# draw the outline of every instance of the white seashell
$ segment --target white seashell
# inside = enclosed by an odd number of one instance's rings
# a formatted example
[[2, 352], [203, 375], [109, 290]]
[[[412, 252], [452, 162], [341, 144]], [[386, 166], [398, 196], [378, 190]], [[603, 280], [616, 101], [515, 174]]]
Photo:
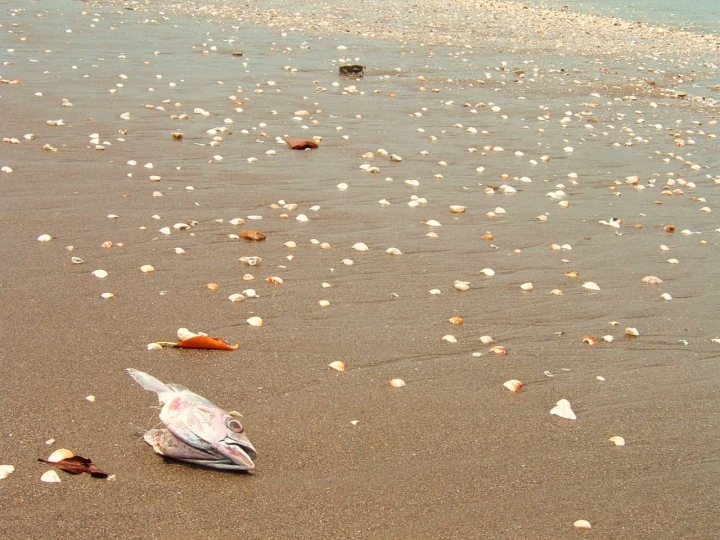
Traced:
[[287, 241], [289, 242], [285, 242], [284, 245], [289, 248], [294, 248], [298, 245], [293, 241]]
[[40, 479], [42, 482], [51, 483], [58, 483], [61, 481], [55, 470], [51, 470], [53, 469], [47, 471], [42, 475]]
[[613, 442], [616, 446], [624, 446], [625, 444], [625, 440], [623, 437], [619, 436], [614, 436], [609, 438], [609, 441]]
[[434, 295], [439, 295], [441, 294], [441, 290], [437, 289], [431, 289], [429, 292], [429, 294]]
[[70, 261], [74, 264], [83, 264], [84, 260], [79, 257], [72, 257]]
[[429, 220], [425, 222], [426, 225], [434, 227], [440, 227], [441, 225], [440, 223], [435, 220]]
[[332, 285], [326, 282], [323, 282], [321, 286], [324, 288], [328, 288], [332, 287]]
[[231, 220], [228, 222], [232, 225], [241, 225], [245, 224], [245, 220], [242, 218], [235, 218]]
[[611, 335], [604, 335], [602, 338], [604, 341], [609, 343], [614, 341], [614, 337]]
[[516, 193], [517, 191], [514, 187], [506, 185], [502, 185], [500, 188], [505, 194], [509, 194]]
[[405, 381], [401, 379], [393, 379], [389, 381], [389, 384], [393, 387], [398, 388], [405, 387], [406, 385]]
[[402, 255], [402, 252], [398, 249], [393, 247], [386, 249], [385, 253], [393, 255]]
[[348, 189], [349, 187], [350, 186], [346, 183], [341, 183], [336, 186], [339, 190], [343, 191]]
[[504, 214], [506, 213], [505, 209], [501, 207], [496, 207], [494, 211], [496, 215]]
[[263, 319], [257, 316], [254, 316], [247, 319], [246, 322], [251, 325], [257, 327], [259, 327], [263, 325]]
[[168, 227], [164, 227], [160, 229], [159, 232], [166, 235], [170, 235], [171, 233], [171, 229]]
[[668, 301], [673, 300], [673, 297], [668, 293], [664, 293], [661, 295], [661, 299]]
[[186, 253], [184, 249], [180, 247], [176, 247], [175, 249], [174, 247], [174, 252], [177, 254], [181, 255]]
[[246, 217], [250, 220], [261, 220], [263, 219], [262, 216], [258, 215], [250, 215]]
[[502, 384], [507, 389], [512, 392], [519, 392], [522, 387], [523, 387], [523, 383], [521, 381], [512, 379], [514, 380], [509, 380]]
[[679, 264], [679, 261], [677, 259], [674, 258], [668, 259], [667, 263], [675, 265]]
[[639, 336], [640, 334], [637, 328], [631, 327], [629, 327], [625, 329], [625, 331], [626, 335], [631, 336]]
[[528, 291], [528, 292], [533, 290], [533, 284], [529, 282], [523, 284], [519, 287], [524, 291]]
[[344, 372], [346, 369], [346, 365], [343, 361], [339, 360], [338, 360], [331, 363], [330, 363], [328, 367], [337, 371]]
[[681, 231], [681, 234], [688, 236], [692, 235], [693, 233], [692, 231], [688, 229], [685, 229]]
[[179, 340], [183, 341], [191, 338], [196, 337], [199, 335], [205, 335], [201, 333], [195, 333], [191, 332], [186, 328], [179, 328], [177, 331], [177, 336]]
[[92, 276], [93, 275], [98, 278], [103, 279], [101, 278], [106, 278], [108, 275], [108, 273], [104, 270], [99, 269], [92, 272]]
[[562, 250], [564, 250], [568, 251], [572, 250], [572, 246], [568, 244], [564, 244], [560, 246]]
[[302, 214], [299, 214], [296, 218], [296, 220], [301, 222], [305, 222], [309, 221], [309, 219], [306, 215]]
[[457, 343], [457, 339], [452, 335], [446, 335], [441, 339], [443, 340], [450, 343]]
[[190, 225], [186, 223], [177, 223], [173, 225], [173, 229], [178, 230], [185, 230], [190, 229]]
[[236, 293], [231, 295], [227, 298], [232, 302], [240, 302], [245, 300], [245, 296], [239, 293]]
[[400, 155], [392, 154], [390, 157], [391, 161], [396, 162], [400, 162], [402, 161], [402, 157], [398, 156]]
[[85, 399], [90, 402], [94, 402], [96, 401], [96, 397], [93, 395], [87, 395]]
[[669, 248], [665, 245], [660, 245], [660, 249], [663, 251], [669, 251]]
[[416, 187], [420, 185], [420, 182], [417, 180], [411, 179], [403, 181], [405, 184], [411, 186]]
[[255, 256], [244, 256], [239, 259], [239, 260], [251, 266], [255, 266], [261, 263], [262, 262], [262, 258]]
[[588, 521], [584, 520], [578, 520], [573, 523], [574, 527], [578, 529], [588, 530], [591, 529], [591, 525]]
[[484, 268], [479, 272], [481, 273], [485, 275], [485, 276], [492, 277], [495, 275], [495, 271], [489, 268]]
[[599, 382], [604, 382], [607, 380], [604, 377], [600, 376], [596, 376], [596, 380], [601, 381]]
[[470, 289], [469, 284], [469, 282], [467, 282], [456, 280], [455, 282], [454, 280], [454, 285], [455, 289], [462, 291], [466, 291]]
[[451, 205], [449, 210], [453, 213], [463, 213], [465, 212], [467, 207], [466, 206], [456, 205]]
[[66, 459], [74, 457], [75, 454], [69, 449], [62, 448], [54, 451], [47, 459], [48, 462], [56, 463]]
[[558, 296], [562, 296], [564, 294], [562, 290], [558, 289], [553, 289], [551, 292], [551, 294]]
[[642, 277], [642, 282], [651, 285], [659, 284], [663, 282], [662, 281], [661, 279], [655, 276], [647, 276], [643, 278]]
[[162, 346], [160, 344], [156, 343], [151, 343], [147, 345], [147, 349], [148, 351], [157, 350], [161, 350], [162, 348]]
[[486, 336], [481, 336], [479, 339], [480, 342], [484, 344], [489, 344], [494, 342], [494, 340], [491, 336], [485, 335]]
[[355, 262], [350, 259], [343, 259], [341, 262], [345, 265], [350, 266], [354, 264], [354, 263]]
[[3, 166], [0, 170], [3, 172], [8, 173], [12, 173], [13, 171], [13, 169], [11, 167], [7, 166]]
[[596, 283], [592, 282], [585, 282], [582, 287], [587, 289], [589, 290], [598, 291], [601, 289], [600, 288]]
[[575, 420], [577, 418], [574, 412], [572, 411], [570, 402], [565, 399], [560, 399], [556, 404], [556, 406], [551, 409], [550, 414], [559, 416], [566, 419]]
[[437, 233], [433, 232], [430, 232], [425, 235], [427, 237], [434, 238], [438, 238], [438, 237]]
[[352, 246], [353, 250], [362, 252], [369, 251], [369, 249], [367, 245], [363, 243], [357, 243]]
[[379, 201], [378, 200], [379, 204], [386, 206], [391, 204], [390, 202], [385, 199], [383, 199]]
[[243, 290], [242, 293], [246, 298], [254, 298], [259, 297], [254, 289], [245, 289], [247, 290]]
[[15, 469], [13, 465], [0, 465], [0, 479], [4, 479], [8, 477]]
[[276, 284], [281, 284], [283, 283], [283, 279], [281, 277], [275, 276], [271, 276], [273, 277], [269, 277], [265, 280], [269, 283]]
[[105, 292], [100, 295], [103, 299], [109, 299], [114, 298], [115, 295], [114, 294], [109, 292]]
[[40, 235], [37, 239], [37, 241], [43, 242], [47, 242], [51, 240], [52, 238], [51, 236], [47, 234], [42, 234], [44, 235]]
[[319, 306], [322, 307], [328, 307], [330, 304], [331, 303], [327, 300], [320, 300], [318, 303]]
[[144, 265], [140, 268], [143, 273], [150, 273], [155, 271], [154, 267], [151, 265]]

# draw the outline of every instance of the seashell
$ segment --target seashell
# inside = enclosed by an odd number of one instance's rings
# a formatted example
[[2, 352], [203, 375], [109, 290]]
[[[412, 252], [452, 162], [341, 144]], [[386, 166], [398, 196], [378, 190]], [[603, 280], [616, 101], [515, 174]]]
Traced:
[[485, 335], [486, 336], [482, 336], [478, 339], [481, 343], [485, 344], [489, 344], [494, 342], [494, 340], [491, 336]]
[[670, 259], [669, 258], [667, 262], [670, 264], [674, 264], [675, 265], [679, 264], [679, 261], [677, 259], [673, 258]]
[[194, 333], [190, 331], [186, 328], [179, 328], [177, 331], [177, 335], [178, 339], [182, 341], [196, 337], [200, 335], [206, 335], [202, 333]]
[[507, 389], [512, 392], [519, 392], [523, 386], [523, 384], [521, 381], [513, 379], [514, 380], [509, 380], [502, 384]]
[[497, 355], [502, 356], [507, 356], [508, 352], [506, 348], [503, 346], [498, 346], [491, 347], [490, 352], [491, 352]]
[[438, 237], [437, 233], [431, 231], [424, 236], [428, 237], [433, 238], [438, 238]]
[[588, 521], [584, 520], [578, 520], [573, 523], [574, 527], [578, 529], [588, 530], [591, 529], [591, 525]]
[[245, 289], [247, 290], [243, 290], [242, 293], [246, 298], [254, 298], [259, 297], [254, 289]]
[[74, 264], [83, 264], [84, 260], [78, 257], [72, 257], [70, 261]]
[[96, 401], [96, 397], [93, 395], [87, 395], [85, 399], [89, 402], [94, 402]]
[[576, 278], [579, 277], [579, 272], [575, 270], [569, 270], [565, 272], [565, 275], [572, 278]]
[[115, 297], [114, 293], [106, 292], [99, 295], [104, 299], [110, 299]]
[[389, 381], [390, 386], [397, 388], [405, 387], [406, 385], [405, 381], [401, 379], [393, 379]]
[[177, 223], [173, 225], [173, 229], [178, 230], [186, 230], [190, 229], [190, 225], [186, 223]]
[[479, 272], [481, 273], [488, 277], [492, 277], [495, 275], [495, 271], [489, 268], [484, 268]]
[[601, 289], [600, 288], [596, 283], [592, 282], [586, 282], [581, 287], [585, 288], [589, 290], [598, 291]]
[[402, 255], [402, 252], [398, 249], [393, 247], [386, 249], [385, 253], [393, 255]]
[[46, 234], [41, 234], [37, 239], [37, 241], [43, 242], [47, 242], [51, 240], [52, 238], [50, 235]]
[[596, 337], [588, 335], [584, 335], [582, 339], [582, 342], [589, 345], [593, 345], [598, 343], [599, 341]]
[[144, 265], [139, 269], [144, 273], [150, 273], [155, 271], [154, 267], [151, 265]]
[[441, 225], [438, 221], [434, 220], [429, 220], [424, 223], [427, 225], [433, 227], [440, 227]]
[[266, 279], [267, 282], [273, 284], [281, 284], [283, 283], [283, 279], [279, 277], [275, 276], [271, 276]]
[[231, 295], [227, 298], [232, 302], [237, 302], [244, 301], [246, 297], [239, 293], [235, 293]]
[[320, 242], [319, 247], [322, 249], [327, 249], [325, 250], [331, 249], [331, 245], [329, 243], [325, 242], [321, 243]]
[[100, 246], [102, 247], [108, 249], [106, 248], [110, 248], [113, 246], [113, 242], [111, 241], [106, 241]]
[[228, 222], [232, 225], [240, 225], [245, 224], [245, 220], [242, 218], [235, 218], [231, 220]]
[[558, 289], [553, 289], [551, 292], [551, 294], [558, 296], [560, 296], [564, 294], [562, 290]]
[[336, 186], [339, 190], [343, 191], [347, 190], [349, 187], [350, 186], [346, 183], [340, 183]]
[[502, 214], [506, 214], [506, 210], [505, 209], [501, 207], [497, 207], [494, 211], [494, 213], [498, 215]]
[[572, 250], [572, 247], [568, 244], [564, 244], [560, 246], [562, 250], [564, 250], [568, 251]]
[[609, 438], [609, 441], [613, 442], [616, 446], [624, 446], [625, 444], [625, 440], [623, 437], [619, 436], [614, 436]]
[[168, 227], [164, 227], [160, 229], [159, 232], [166, 235], [170, 235], [171, 233], [171, 229]]
[[285, 242], [284, 245], [289, 248], [294, 248], [297, 246], [296, 242], [292, 241], [287, 241], [289, 242]]
[[489, 241], [493, 241], [494, 239], [494, 235], [488, 232], [485, 232], [481, 237], [481, 239]]
[[353, 250], [362, 252], [369, 251], [369, 249], [367, 245], [363, 243], [357, 243], [352, 246]]
[[674, 225], [670, 224], [664, 227], [664, 230], [669, 233], [674, 233], [676, 229]]
[[47, 461], [54, 463], [70, 458], [74, 457], [75, 455], [71, 450], [63, 448], [54, 451], [47, 459]]
[[596, 379], [597, 380], [601, 382], [605, 382], [606, 380], [605, 378], [601, 376], [597, 376]]
[[529, 292], [533, 290], [533, 284], [529, 282], [523, 284], [519, 287], [524, 291]]
[[320, 300], [318, 303], [319, 306], [322, 307], [328, 307], [330, 304], [331, 303], [327, 300]]
[[604, 341], [609, 343], [614, 341], [614, 337], [611, 335], [604, 335], [602, 338]]
[[441, 294], [441, 290], [437, 289], [431, 289], [429, 292], [429, 294], [434, 295], [439, 295]]
[[252, 326], [259, 327], [263, 325], [263, 319], [257, 316], [254, 316], [247, 319], [246, 322]]
[[329, 367], [337, 371], [344, 372], [346, 369], [346, 364], [342, 361], [340, 359], [329, 364]]
[[551, 409], [550, 414], [559, 416], [559, 417], [572, 420], [576, 420], [576, 415], [572, 410], [571, 405], [569, 401], [565, 399], [560, 399], [556, 404], [556, 406]]
[[215, 291], [213, 290], [218, 290], [220, 287], [221, 286], [217, 283], [209, 283], [205, 286], [209, 289]]
[[467, 207], [466, 206], [456, 205], [451, 205], [449, 208], [452, 213], [463, 213], [465, 212]]
[[6, 479], [15, 469], [13, 465], [0, 465], [0, 479]]
[[443, 340], [450, 343], [457, 343], [457, 339], [452, 335], [446, 335], [441, 339]]
[[643, 278], [642, 277], [642, 282], [651, 285], [659, 284], [663, 282], [660, 278], [653, 276], [647, 276]]
[[629, 327], [625, 329], [625, 332], [627, 334], [625, 335], [634, 337], [635, 336], [639, 336], [640, 334], [637, 328], [631, 327]]
[[296, 218], [296, 220], [301, 222], [305, 222], [309, 221], [309, 217], [308, 219], [307, 216], [303, 214], [299, 214]]
[[157, 350], [161, 350], [163, 346], [158, 343], [151, 343], [147, 345], [147, 349], [148, 351]]
[[663, 293], [660, 298], [666, 301], [669, 301], [673, 299], [673, 297], [668, 293]]
[[103, 279], [101, 278], [106, 278], [108, 275], [107, 271], [99, 269], [92, 272], [92, 276], [93, 275], [98, 278]]
[[570, 207], [570, 202], [566, 200], [561, 200], [563, 201], [558, 202], [558, 206], [560, 206], [564, 208], [566, 208]]
[[42, 475], [40, 479], [42, 482], [51, 483], [58, 483], [61, 481], [56, 471], [51, 469], [47, 471]]
[[466, 291], [470, 289], [469, 284], [469, 282], [459, 281], [461, 280], [456, 280], [455, 282], [454, 280], [454, 285], [455, 289], [462, 291]]
[[455, 317], [451, 317], [448, 321], [452, 324], [457, 325], [462, 325], [464, 322], [463, 318], [458, 316], [453, 316]]
[[263, 260], [259, 257], [255, 256], [244, 256], [239, 259], [239, 260], [251, 266], [255, 266], [260, 264]]
[[173, 140], [179, 141], [183, 140], [183, 133], [179, 132], [174, 132], [170, 134]]
[[186, 253], [184, 249], [180, 247], [176, 247], [175, 249], [174, 247], [174, 252], [177, 254], [181, 255]]
[[350, 266], [354, 264], [354, 263], [355, 262], [350, 259], [343, 259], [341, 262], [345, 265]]

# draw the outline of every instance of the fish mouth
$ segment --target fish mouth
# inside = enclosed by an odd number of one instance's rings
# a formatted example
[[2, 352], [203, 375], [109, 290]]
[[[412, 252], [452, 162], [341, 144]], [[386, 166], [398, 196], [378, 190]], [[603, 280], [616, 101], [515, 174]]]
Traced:
[[232, 452], [235, 458], [243, 462], [249, 469], [253, 469], [255, 467], [254, 460], [257, 459], [257, 453], [253, 446], [243, 441], [239, 441], [228, 437], [219, 442], [227, 447], [232, 449]]

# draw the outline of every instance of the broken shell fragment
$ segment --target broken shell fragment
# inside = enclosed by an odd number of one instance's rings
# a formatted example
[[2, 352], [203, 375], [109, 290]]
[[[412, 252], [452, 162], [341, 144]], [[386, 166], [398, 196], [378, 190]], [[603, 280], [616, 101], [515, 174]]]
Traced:
[[405, 381], [401, 379], [393, 379], [389, 381], [390, 386], [397, 388], [405, 387], [406, 385]]
[[575, 270], [569, 270], [565, 272], [565, 275], [568, 277], [575, 278], [579, 277], [579, 272]]
[[260, 257], [254, 256], [244, 256], [239, 259], [239, 260], [251, 266], [255, 266], [259, 264], [263, 261]]
[[109, 299], [114, 298], [115, 295], [114, 294], [109, 292], [105, 292], [100, 295], [103, 299]]
[[523, 386], [523, 384], [521, 381], [512, 379], [514, 380], [509, 380], [502, 384], [507, 389], [512, 392], [519, 392]]
[[13, 465], [0, 465], [0, 479], [6, 479], [15, 469]]
[[344, 372], [346, 369], [346, 364], [342, 361], [338, 360], [329, 364], [329, 367], [337, 371]]
[[216, 283], [212, 282], [214, 283], [209, 283], [205, 286], [209, 289], [214, 291], [219, 289], [220, 287], [221, 286], [217, 283]]
[[572, 409], [569, 401], [565, 399], [560, 399], [556, 404], [556, 406], [551, 409], [550, 414], [559, 416], [559, 417], [572, 420], [576, 420], [576, 416]]
[[558, 296], [560, 296], [564, 294], [562, 290], [558, 289], [553, 289], [551, 292], [551, 294]]
[[613, 442], [616, 446], [624, 446], [625, 444], [625, 440], [623, 437], [619, 436], [614, 436], [609, 438], [609, 441]]
[[263, 319], [257, 316], [254, 316], [247, 319], [246, 322], [252, 326], [259, 327], [263, 325]]
[[587, 521], [585, 520], [578, 520], [573, 523], [574, 527], [578, 529], [588, 530], [592, 528], [591, 524]]
[[582, 342], [588, 345], [593, 345], [598, 343], [600, 341], [595, 337], [590, 335], [586, 335], [582, 337]]
[[42, 475], [40, 479], [42, 482], [51, 483], [60, 483], [60, 479], [56, 471], [51, 469], [47, 471]]
[[640, 334], [637, 328], [631, 327], [629, 327], [625, 329], [625, 331], [626, 335], [634, 337], [637, 336], [641, 335]]

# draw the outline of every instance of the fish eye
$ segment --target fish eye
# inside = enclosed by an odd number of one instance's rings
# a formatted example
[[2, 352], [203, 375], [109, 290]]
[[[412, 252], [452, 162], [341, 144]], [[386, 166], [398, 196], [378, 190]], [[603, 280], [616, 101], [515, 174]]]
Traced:
[[244, 428], [242, 424], [235, 419], [233, 418], [228, 418], [226, 422], [226, 424], [227, 428], [236, 433], [242, 433], [244, 432]]

